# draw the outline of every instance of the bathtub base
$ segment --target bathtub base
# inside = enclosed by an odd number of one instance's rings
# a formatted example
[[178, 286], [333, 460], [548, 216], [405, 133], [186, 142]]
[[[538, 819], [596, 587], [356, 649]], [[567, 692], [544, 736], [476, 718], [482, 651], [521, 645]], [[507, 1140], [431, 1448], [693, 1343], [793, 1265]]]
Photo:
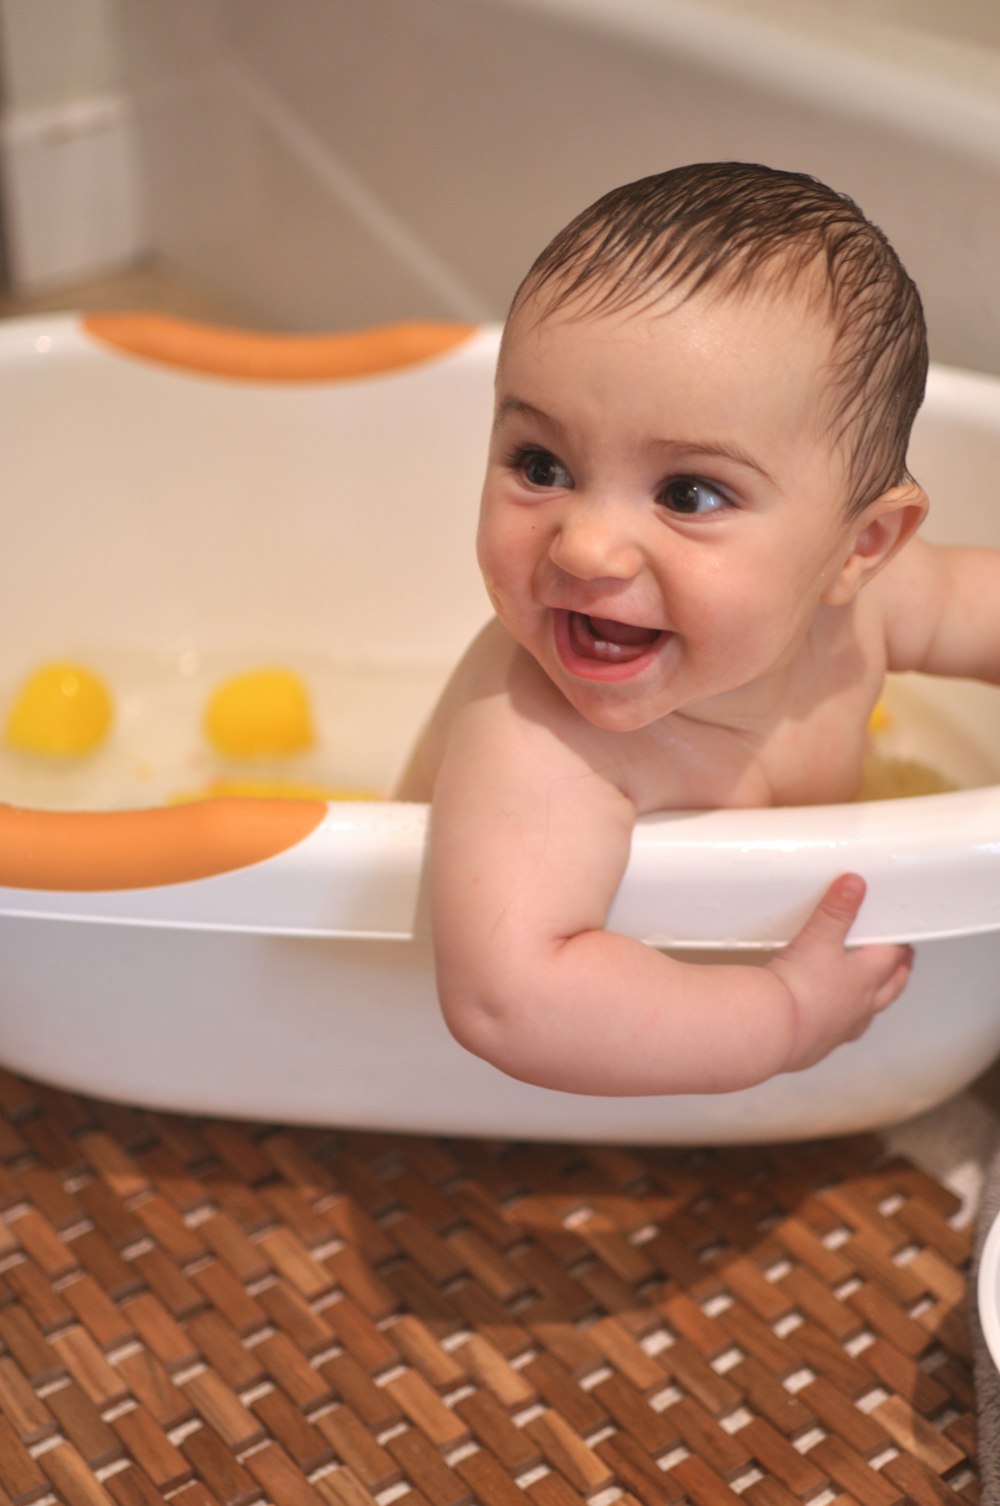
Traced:
[[822, 1137], [879, 1129], [933, 1107], [974, 1080], [1000, 1051], [1000, 1009], [983, 1009], [984, 993], [1000, 994], [1000, 942], [991, 937], [925, 943], [919, 949], [913, 983], [888, 1016], [877, 1020], [863, 1042], [843, 1047], [807, 1073], [784, 1076], [744, 1092], [704, 1096], [600, 1098], [543, 1090], [512, 1080], [465, 1052], [447, 1034], [434, 999], [430, 955], [423, 943], [357, 942], [150, 927], [61, 923], [57, 940], [48, 920], [0, 920], [6, 1000], [0, 1035], [0, 1061], [13, 1070], [67, 1089], [162, 1110], [267, 1121], [427, 1134], [671, 1144], [730, 1143]]

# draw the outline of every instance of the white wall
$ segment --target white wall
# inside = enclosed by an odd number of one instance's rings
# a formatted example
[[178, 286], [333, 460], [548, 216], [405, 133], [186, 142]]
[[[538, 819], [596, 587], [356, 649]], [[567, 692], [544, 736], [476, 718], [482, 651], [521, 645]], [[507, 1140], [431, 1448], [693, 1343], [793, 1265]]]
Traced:
[[[260, 325], [310, 330], [419, 315], [471, 318], [499, 315], [532, 254], [569, 215], [611, 184], [686, 159], [741, 156], [812, 171], [852, 193], [893, 238], [925, 294], [936, 358], [1000, 373], [1000, 6], [990, 0], [699, 0], [0, 0], [6, 102], [2, 135], [9, 240], [16, 185], [10, 159], [35, 156], [20, 217], [35, 224], [35, 242], [15, 249], [23, 282], [85, 270], [88, 235], [117, 228], [119, 260], [148, 244]], [[145, 231], [132, 151], [132, 103], [136, 107], [148, 227]]]
[[996, 6], [976, 4], [974, 35], [943, 42], [950, 0], [923, 0], [921, 10], [941, 24], [900, 33], [898, 0], [872, 0], [878, 20], [813, 0], [811, 31], [793, 28], [802, 0], [491, 0], [119, 0], [128, 75], [139, 107], [154, 245], [192, 274], [240, 299], [261, 323], [303, 330], [418, 315], [473, 317], [500, 314], [532, 254], [569, 215], [611, 184], [684, 160], [739, 156], [811, 171], [852, 193], [892, 237], [924, 292], [937, 359], [1000, 372], [1000, 287], [995, 269], [1000, 238], [1000, 44], [989, 46]]

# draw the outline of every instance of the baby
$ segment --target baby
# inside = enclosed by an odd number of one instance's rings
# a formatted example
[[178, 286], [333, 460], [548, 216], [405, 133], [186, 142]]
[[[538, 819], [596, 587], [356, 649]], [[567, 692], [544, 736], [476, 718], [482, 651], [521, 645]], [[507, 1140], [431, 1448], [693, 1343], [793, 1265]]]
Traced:
[[809, 1065], [860, 1033], [904, 989], [913, 960], [907, 946], [844, 947], [865, 892], [858, 875], [836, 877], [794, 939], [763, 966], [686, 963], [604, 928], [639, 815], [662, 811], [848, 800], [859, 787], [868, 718], [889, 669], [1000, 679], [1000, 561], [988, 551], [935, 548], [914, 537], [928, 502], [905, 466], [909, 432], [923, 395], [928, 353], [919, 295], [884, 236], [850, 200], [808, 177], [740, 162], [680, 167], [613, 190], [582, 213], [544, 249], [516, 293], [504, 330], [478, 536], [478, 557], [495, 615], [466, 652], [421, 738], [397, 795], [432, 802], [429, 879], [439, 995], [447, 1024], [461, 1044], [517, 1078], [564, 1091], [609, 1095], [731, 1091]]

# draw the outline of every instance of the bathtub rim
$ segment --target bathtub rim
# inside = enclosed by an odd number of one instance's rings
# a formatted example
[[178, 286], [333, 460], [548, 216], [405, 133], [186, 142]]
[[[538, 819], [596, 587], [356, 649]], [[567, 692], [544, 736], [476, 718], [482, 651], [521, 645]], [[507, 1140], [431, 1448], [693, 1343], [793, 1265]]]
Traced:
[[[938, 940], [1000, 931], [1000, 909], [995, 902], [1000, 874], [1000, 784], [977, 789], [849, 805], [679, 812], [642, 817], [637, 825], [629, 865], [608, 916], [609, 927], [666, 950], [767, 953], [791, 938], [830, 879], [846, 869], [862, 872], [870, 890], [851, 937], [854, 942]], [[0, 916], [282, 935], [409, 942], [427, 933], [424, 865], [430, 808], [417, 802], [332, 802], [310, 832], [274, 855], [222, 873], [170, 883], [102, 890], [0, 887]], [[672, 886], [669, 876], [675, 864], [684, 877]]]
[[655, 0], [628, 0], [613, 11], [601, 0], [512, 0], [520, 9], [550, 17], [557, 23], [625, 37], [634, 45], [684, 54], [720, 73], [745, 79], [750, 64], [754, 76], [786, 97], [814, 104], [818, 98], [837, 110], [888, 128], [902, 129], [915, 139], [942, 142], [992, 166], [998, 161], [995, 98], [1000, 53], [979, 40], [949, 38], [876, 15], [869, 16], [863, 31], [818, 8], [792, 21], [792, 10], [764, 5], [751, 13], [731, 4], [705, 5], [702, 0], [671, 0], [667, 7]]

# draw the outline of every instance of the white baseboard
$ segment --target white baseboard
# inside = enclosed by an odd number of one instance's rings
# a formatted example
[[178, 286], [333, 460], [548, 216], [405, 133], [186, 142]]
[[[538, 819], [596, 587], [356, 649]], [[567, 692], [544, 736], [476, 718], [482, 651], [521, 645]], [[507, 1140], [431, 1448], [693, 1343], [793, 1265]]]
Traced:
[[50, 107], [8, 111], [0, 121], [0, 170], [3, 186], [2, 204], [9, 276], [15, 291], [28, 291], [109, 270], [132, 261], [144, 249], [143, 218], [134, 125], [128, 101], [122, 95], [108, 94]]

